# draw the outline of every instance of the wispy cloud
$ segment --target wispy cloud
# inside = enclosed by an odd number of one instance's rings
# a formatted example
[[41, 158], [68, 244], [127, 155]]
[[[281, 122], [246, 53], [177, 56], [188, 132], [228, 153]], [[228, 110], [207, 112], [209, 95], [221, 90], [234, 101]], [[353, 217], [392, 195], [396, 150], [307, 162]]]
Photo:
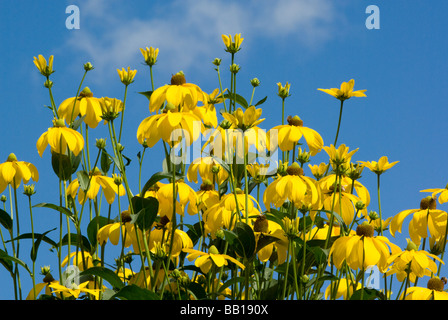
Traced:
[[[167, 72], [185, 71], [205, 61], [209, 64], [214, 57], [222, 54], [221, 34], [242, 33], [246, 39], [269, 41], [284, 40], [293, 41], [304, 46], [312, 46], [325, 41], [335, 18], [333, 4], [331, 0], [263, 0], [239, 1], [177, 0], [158, 3], [139, 1], [137, 6], [135, 1], [131, 2], [95, 0], [91, 0], [80, 6], [81, 18], [81, 29], [71, 33], [64, 47], [85, 57], [89, 57], [94, 63], [98, 73], [103, 73], [107, 68], [115, 72], [116, 68], [131, 66], [142, 60], [139, 49], [148, 46], [158, 47], [162, 55], [158, 68]], [[128, 19], [136, 10], [140, 10], [133, 18]]]

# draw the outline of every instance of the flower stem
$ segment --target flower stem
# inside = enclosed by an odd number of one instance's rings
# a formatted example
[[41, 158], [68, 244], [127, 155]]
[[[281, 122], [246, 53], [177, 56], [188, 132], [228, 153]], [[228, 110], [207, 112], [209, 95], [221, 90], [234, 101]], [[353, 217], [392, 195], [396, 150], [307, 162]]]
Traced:
[[340, 129], [342, 115], [343, 109], [343, 100], [341, 100], [340, 110], [338, 124], [337, 130], [335, 138], [334, 145], [336, 147], [337, 142]]

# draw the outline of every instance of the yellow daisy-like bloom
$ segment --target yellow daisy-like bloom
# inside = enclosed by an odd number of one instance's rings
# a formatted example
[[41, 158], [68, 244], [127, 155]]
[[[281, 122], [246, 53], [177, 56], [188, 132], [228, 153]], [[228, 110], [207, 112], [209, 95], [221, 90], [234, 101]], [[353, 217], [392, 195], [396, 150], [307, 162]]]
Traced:
[[217, 160], [212, 157], [200, 157], [202, 158], [195, 159], [190, 165], [187, 172], [187, 179], [191, 182], [198, 183], [198, 173], [202, 180], [216, 181], [219, 185], [223, 183], [228, 177], [228, 173], [221, 165]]
[[207, 94], [208, 99], [207, 100], [207, 104], [204, 106], [198, 106], [191, 111], [200, 118], [201, 118], [205, 125], [209, 127], [216, 128], [218, 124], [217, 114], [216, 112], [215, 105], [223, 102], [224, 100], [223, 94], [227, 89], [224, 90], [223, 93], [220, 93], [217, 87], [211, 94]]
[[63, 119], [59, 119], [57, 120], [53, 120], [53, 126], [41, 135], [36, 144], [37, 151], [41, 157], [48, 144], [49, 144], [51, 148], [51, 152], [62, 154], [66, 154], [69, 149], [76, 157], [81, 151], [84, 147], [84, 139], [81, 134], [77, 131], [70, 128], [66, 127]]
[[50, 56], [48, 61], [48, 65], [46, 60], [42, 55], [38, 55], [38, 58], [34, 57], [34, 61], [33, 61], [36, 66], [41, 74], [46, 77], [50, 76], [53, 72], [54, 74], [53, 67], [53, 59], [54, 59], [53, 55]]
[[370, 162], [361, 161], [357, 161], [360, 163], [364, 166], [368, 168], [373, 172], [377, 174], [382, 174], [382, 173], [396, 165], [399, 161], [397, 161], [390, 163], [388, 161], [388, 156], [384, 156], [380, 158], [378, 162], [374, 161]]
[[98, 301], [99, 297], [100, 291], [99, 289], [90, 289], [86, 287], [88, 286], [90, 281], [86, 281], [78, 285], [74, 284], [73, 283], [72, 287], [67, 287], [55, 282], [56, 283], [51, 283], [49, 286], [52, 290], [53, 293], [57, 293], [60, 292], [65, 296], [72, 296], [77, 299], [82, 293], [90, 294], [94, 296]]
[[93, 264], [94, 259], [91, 254], [85, 251], [83, 252], [82, 253], [80, 249], [78, 252], [71, 252], [70, 256], [66, 256], [62, 262], [62, 267], [64, 267], [70, 263], [70, 259], [72, 259], [71, 265], [77, 266], [81, 272], [88, 269], [92, 267], [94, 267], [94, 262]]
[[6, 189], [7, 185], [11, 185], [15, 190], [19, 187], [22, 181], [25, 185], [31, 178], [34, 182], [39, 180], [39, 174], [37, 168], [31, 163], [23, 161], [18, 161], [16, 155], [12, 153], [7, 158], [6, 162], [0, 164], [0, 194]]
[[118, 117], [120, 112], [124, 110], [123, 102], [121, 100], [114, 98], [103, 97], [99, 100], [102, 112], [101, 118], [104, 119], [106, 125], [108, 121], [111, 121]]
[[320, 180], [325, 174], [326, 173], [329, 165], [323, 162], [318, 165], [312, 165], [310, 164], [308, 165], [310, 169], [312, 174], [315, 178], [316, 180]]
[[135, 229], [135, 225], [130, 223], [131, 222], [131, 218], [128, 210], [126, 210], [121, 213], [121, 221], [110, 224], [104, 226], [99, 229], [97, 234], [98, 244], [102, 245], [106, 244], [108, 240], [114, 245], [118, 245], [120, 240], [124, 239], [124, 247], [128, 247], [133, 244]]
[[[432, 277], [428, 282], [426, 288], [422, 287], [413, 287], [407, 288], [406, 292], [402, 294], [400, 299], [409, 300], [448, 300], [448, 292], [443, 290], [444, 286], [446, 283], [446, 279], [444, 278], [441, 279], [437, 277]], [[406, 295], [403, 297], [405, 293]]]
[[260, 119], [262, 112], [262, 108], [255, 108], [255, 106], [250, 106], [244, 111], [240, 108], [236, 109], [233, 113], [225, 113], [227, 112], [222, 113], [222, 116], [233, 125], [233, 128], [237, 128], [243, 131], [249, 130], [251, 128], [255, 127], [266, 119]]
[[[149, 236], [148, 243], [148, 248], [152, 253], [156, 254], [158, 249], [159, 251], [162, 246], [164, 252], [168, 254], [170, 248], [171, 242], [171, 237], [172, 231], [171, 222], [167, 222], [163, 227], [157, 227], [151, 231]], [[173, 245], [170, 258], [177, 258], [183, 249], [193, 249], [193, 243], [187, 233], [181, 230], [177, 229], [174, 231]]]
[[81, 92], [78, 97], [73, 97], [66, 99], [59, 105], [58, 110], [58, 114], [60, 118], [65, 120], [69, 125], [79, 116], [81, 117], [86, 116], [83, 121], [91, 128], [96, 128], [99, 123], [102, 119], [102, 110], [100, 104], [100, 99], [93, 96], [93, 94], [90, 89], [86, 86]]
[[412, 220], [409, 224], [409, 234], [412, 241], [418, 245], [420, 244], [421, 238], [427, 238], [428, 234], [436, 240], [440, 240], [445, 235], [447, 219], [447, 214], [445, 211], [436, 209], [436, 200], [430, 196], [422, 199], [420, 204], [420, 208], [416, 209], [410, 209], [402, 211], [393, 217], [391, 221], [390, 230], [391, 235], [395, 237], [397, 231], [401, 233], [402, 225], [406, 217], [413, 214]]
[[284, 176], [280, 176], [267, 186], [263, 195], [263, 201], [266, 208], [270, 208], [271, 203], [276, 207], [281, 207], [285, 201], [290, 200], [296, 208], [300, 208], [304, 205], [314, 204], [319, 201], [319, 194], [314, 179], [303, 175], [303, 171], [297, 163], [294, 163], [286, 169], [288, 174]]
[[240, 268], [245, 269], [244, 265], [236, 259], [228, 255], [220, 254], [216, 247], [212, 245], [209, 249], [209, 252], [207, 253], [198, 250], [190, 249], [183, 249], [184, 252], [188, 253], [187, 260], [191, 261], [195, 260], [195, 265], [200, 268], [203, 273], [206, 274], [210, 271], [211, 267], [214, 265], [219, 268], [223, 266], [228, 265], [228, 261], [229, 261], [239, 266]]
[[266, 236], [277, 238], [277, 240], [261, 248], [257, 253], [258, 258], [262, 262], [267, 262], [272, 256], [275, 251], [277, 253], [277, 257], [278, 265], [280, 265], [286, 261], [288, 249], [288, 240], [282, 227], [277, 223], [267, 219], [265, 215], [260, 215], [253, 221], [253, 229], [255, 236], [257, 245]]
[[[307, 241], [312, 240], [326, 240], [328, 236], [329, 230], [329, 225], [325, 224], [322, 228], [314, 227], [305, 235]], [[341, 236], [341, 229], [339, 225], [335, 224], [332, 227], [331, 233], [330, 237], [337, 237]], [[350, 230], [348, 235], [356, 235], [356, 231], [354, 230]]]
[[148, 66], [152, 66], [156, 64], [157, 60], [158, 52], [159, 54], [159, 49], [157, 48], [149, 47], [151, 48], [146, 47], [146, 49], [139, 48], [144, 58], [145, 62]]
[[269, 130], [268, 134], [269, 140], [272, 145], [268, 150], [274, 150], [277, 146], [283, 151], [288, 151], [293, 149], [301, 138], [304, 137], [310, 150], [312, 156], [316, 155], [323, 147], [324, 143], [322, 138], [319, 133], [312, 129], [303, 126], [303, 121], [297, 116], [292, 117], [288, 116], [287, 120], [288, 124], [276, 126]]
[[[196, 192], [197, 196], [197, 201], [196, 206], [188, 207], [187, 211], [191, 216], [199, 212], [205, 212], [209, 208], [216, 204], [220, 201], [220, 197], [218, 191], [214, 190], [213, 184], [210, 181], [206, 180], [201, 184], [200, 189]], [[191, 208], [196, 208], [197, 212], [193, 212]]]
[[[362, 283], [358, 282], [357, 285], [356, 290], [354, 290], [354, 281], [345, 278], [341, 278], [337, 283], [333, 283], [328, 286], [325, 291], [325, 299], [330, 299], [328, 298], [334, 299], [338, 299], [342, 297], [344, 300], [349, 299], [354, 292], [355, 291], [362, 288]], [[333, 290], [336, 290], [335, 295], [335, 297], [331, 297]], [[334, 287], [337, 285], [337, 288]]]
[[374, 231], [373, 227], [367, 224], [362, 224], [357, 226], [356, 235], [342, 236], [335, 241], [332, 246], [329, 254], [336, 268], [340, 269], [344, 266], [343, 263], [345, 261], [349, 267], [355, 270], [359, 269], [365, 270], [369, 267], [376, 265], [382, 273], [388, 268], [388, 258], [390, 257], [391, 253], [394, 254], [401, 251], [399, 247], [389, 241], [386, 237], [380, 236], [374, 236]]
[[388, 262], [391, 266], [391, 270], [387, 272], [387, 275], [396, 274], [397, 278], [400, 282], [405, 281], [409, 273], [409, 279], [412, 283], [416, 282], [417, 278], [421, 278], [425, 276], [430, 276], [437, 273], [438, 268], [434, 260], [436, 260], [443, 264], [445, 263], [437, 256], [423, 250], [419, 250], [415, 244], [408, 239], [408, 245], [406, 250], [392, 255], [388, 258]]
[[271, 165], [272, 164], [265, 164], [254, 163], [246, 165], [246, 169], [249, 174], [256, 183], [260, 183], [264, 181], [266, 179], [266, 175], [268, 175]]
[[358, 152], [358, 148], [349, 152], [348, 153], [349, 148], [344, 144], [342, 144], [336, 149], [334, 145], [330, 145], [330, 147], [326, 146], [322, 147], [327, 153], [330, 158], [330, 163], [334, 169], [338, 166], [348, 166], [354, 153]]
[[258, 204], [254, 196], [248, 195], [247, 209], [246, 206], [246, 196], [239, 188], [236, 192], [236, 200], [235, 198], [235, 194], [232, 193], [224, 195], [219, 202], [211, 206], [204, 212], [203, 217], [205, 233], [210, 233], [213, 240], [216, 236], [216, 232], [222, 228], [225, 228], [229, 230], [233, 228], [238, 219], [235, 213], [250, 216], [255, 215], [259, 215]]
[[149, 103], [149, 108], [150, 112], [158, 112], [165, 102], [169, 103], [183, 111], [193, 110], [197, 105], [200, 100], [206, 107], [208, 101], [208, 97], [206, 93], [202, 91], [198, 85], [186, 82], [184, 72], [180, 72], [171, 77], [171, 84], [157, 88], [151, 95]]
[[448, 202], [448, 183], [445, 188], [438, 188], [426, 189], [419, 191], [422, 192], [430, 192], [432, 193], [432, 197], [435, 198], [438, 194], [438, 202], [441, 204]]
[[129, 66], [126, 71], [123, 67], [122, 70], [117, 69], [118, 74], [122, 83], [127, 86], [128, 85], [134, 82], [134, 78], [137, 72], [137, 70], [131, 70]]
[[233, 54], [237, 52], [242, 48], [240, 48], [242, 41], [243, 43], [244, 38], [241, 37], [241, 33], [234, 35], [233, 40], [231, 34], [227, 35], [229, 36], [222, 34], [222, 39], [226, 47], [225, 51], [226, 51]]
[[41, 268], [42, 275], [44, 275], [44, 278], [42, 282], [35, 285], [30, 291], [27, 297], [26, 296], [26, 300], [36, 300], [41, 291], [45, 288], [44, 294], [46, 295], [50, 295], [52, 294], [51, 289], [49, 286], [50, 284], [59, 283], [59, 282], [54, 279], [50, 272], [49, 266], [46, 266]]
[[173, 146], [184, 140], [187, 146], [189, 146], [198, 139], [201, 133], [204, 129], [201, 119], [197, 116], [190, 112], [174, 112], [168, 111], [163, 113], [151, 116], [143, 120], [140, 124], [137, 131], [137, 139], [140, 144], [145, 143], [151, 148], [161, 139]]
[[342, 101], [346, 100], [352, 97], [365, 97], [367, 96], [363, 93], [367, 90], [361, 90], [353, 91], [355, 81], [352, 79], [348, 82], [343, 82], [340, 87], [341, 88], [321, 89], [319, 88], [318, 90], [322, 91], [328, 94], [333, 96], [338, 99]]
[[84, 204], [87, 199], [95, 199], [101, 186], [107, 202], [110, 204], [112, 204], [117, 194], [120, 196], [124, 196], [126, 192], [123, 185], [117, 185], [112, 177], [103, 176], [101, 172], [98, 168], [94, 168], [89, 174], [90, 178], [90, 184], [87, 193], [81, 188], [79, 182], [77, 178], [72, 181], [67, 188], [67, 193], [74, 199], [78, 192], [78, 200], [80, 204]]
[[[195, 191], [187, 184], [182, 180], [180, 180], [175, 183], [177, 197], [176, 202], [176, 213], [182, 216], [184, 215], [185, 209], [187, 206], [192, 207], [188, 211], [189, 214], [197, 214], [198, 210], [196, 206], [197, 202], [197, 195]], [[173, 185], [172, 183], [166, 184], [159, 188], [157, 195], [157, 198], [159, 202], [159, 215], [163, 217], [163, 216], [167, 216], [168, 220], [172, 220], [173, 208]]]

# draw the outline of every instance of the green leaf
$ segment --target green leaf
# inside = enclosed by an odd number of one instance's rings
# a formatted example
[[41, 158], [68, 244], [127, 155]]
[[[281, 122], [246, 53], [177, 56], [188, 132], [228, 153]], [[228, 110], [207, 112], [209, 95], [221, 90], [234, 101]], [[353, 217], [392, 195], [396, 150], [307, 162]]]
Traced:
[[19, 259], [8, 255], [7, 253], [1, 250], [0, 251], [0, 261], [4, 266], [5, 264], [5, 262], [10, 261], [14, 262], [20, 265], [25, 268], [25, 270], [29, 272], [30, 276], [32, 274], [31, 270], [29, 268], [26, 263]]
[[147, 230], [151, 228], [157, 216], [159, 205], [159, 203], [157, 199], [153, 197], [148, 197], [146, 198], [138, 196], [134, 196], [131, 200], [136, 217], [137, 215], [135, 222], [138, 227], [142, 230]]
[[38, 249], [40, 245], [40, 244], [44, 238], [47, 240], [51, 240], [45, 236], [45, 235], [54, 230], [56, 230], [56, 228], [47, 231], [42, 234], [34, 234], [34, 239], [36, 239], [31, 249], [30, 256], [32, 261], [36, 261], [37, 257]]
[[11, 273], [13, 273], [13, 264], [11, 260], [9, 259], [2, 259], [2, 256], [8, 256], [6, 252], [0, 249], [0, 263]]
[[97, 216], [92, 219], [89, 223], [87, 227], [87, 235], [89, 242], [90, 240], [91, 247], [92, 249], [96, 247], [97, 241], [97, 234], [99, 229], [108, 224], [113, 222], [113, 221], [105, 217], [101, 216]]
[[249, 106], [247, 101], [245, 98], [238, 94], [235, 94], [231, 92], [228, 93], [223, 95], [224, 98], [233, 100], [244, 108], [247, 109]]
[[350, 298], [350, 300], [374, 300], [378, 299], [381, 300], [385, 300], [385, 297], [383, 293], [375, 289], [371, 288], [362, 288], [364, 289], [359, 289], [353, 293], [353, 294]]
[[245, 277], [233, 277], [221, 285], [217, 291], [219, 293], [223, 292], [225, 289], [235, 284], [242, 283], [244, 283], [245, 279]]
[[[144, 196], [144, 195], [149, 189], [152, 186], [159, 181], [165, 179], [171, 179], [173, 174], [169, 172], [158, 172], [154, 174], [153, 174], [150, 179], [146, 182], [140, 194]], [[176, 174], [176, 180], [185, 178], [184, 175]]]
[[110, 167], [110, 166], [112, 163], [112, 161], [109, 156], [107, 152], [103, 149], [101, 153], [101, 157], [100, 162], [102, 172], [105, 174], [109, 171]]
[[77, 217], [68, 209], [64, 207], [59, 206], [54, 204], [46, 203], [40, 203], [35, 205], [34, 204], [33, 208], [42, 207], [49, 208], [59, 212], [66, 215], [76, 224], [77, 224]]
[[257, 102], [254, 106], [258, 106], [262, 104], [267, 100], [267, 96]]
[[2, 209], [0, 209], [0, 224], [4, 226], [8, 231], [12, 231], [13, 226], [13, 222], [10, 215], [5, 211]]
[[51, 164], [54, 172], [60, 179], [65, 181], [69, 180], [72, 174], [76, 171], [79, 166], [81, 159], [82, 154], [81, 153], [76, 156], [70, 151], [70, 156], [63, 154], [52, 152]]
[[[39, 241], [39, 245], [41, 240], [49, 244], [53, 247], [58, 247], [58, 244], [54, 241], [45, 235], [48, 233], [52, 231], [56, 230], [56, 228], [54, 228], [42, 234], [38, 233], [35, 233], [34, 236], [35, 241], [37, 241], [37, 239], [41, 239]], [[33, 237], [32, 233], [24, 233], [20, 235], [11, 240], [5, 241], [8, 242], [24, 239], [32, 239]]]
[[88, 275], [92, 275], [97, 276], [108, 282], [112, 287], [118, 289], [122, 289], [124, 286], [123, 282], [115, 272], [107, 268], [103, 267], [92, 267], [80, 273], [81, 276]]
[[84, 120], [87, 115], [85, 115], [81, 117], [72, 122], [73, 123], [69, 126], [74, 130], [77, 130]]
[[[75, 233], [70, 233], [70, 244], [72, 245], [76, 245], [83, 248], [85, 250], [91, 253], [93, 249], [89, 241], [85, 236], [79, 235]], [[68, 245], [69, 237], [68, 233], [67, 235], [66, 233], [62, 239], [61, 245]]]
[[160, 300], [160, 297], [155, 293], [146, 289], [139, 287], [135, 285], [128, 285], [120, 289], [120, 291], [115, 294], [111, 299], [116, 298], [127, 300]]
[[279, 238], [269, 235], [263, 235], [261, 236], [260, 236], [259, 240], [258, 240], [255, 252], [257, 252], [266, 246], [270, 244], [279, 240]]
[[140, 94], [145, 95], [143, 96], [147, 97], [147, 98], [149, 101], [151, 96], [153, 92], [154, 91], [146, 91], [144, 92], [137, 92]]
[[86, 171], [82, 170], [81, 170], [77, 172], [77, 176], [79, 184], [82, 190], [87, 191], [89, 188], [90, 183], [90, 179], [89, 175]]
[[237, 254], [248, 259], [252, 258], [255, 252], [256, 246], [256, 241], [254, 233], [251, 227], [245, 223], [241, 222], [237, 222], [234, 231], [237, 237], [235, 242], [234, 240], [234, 248]]

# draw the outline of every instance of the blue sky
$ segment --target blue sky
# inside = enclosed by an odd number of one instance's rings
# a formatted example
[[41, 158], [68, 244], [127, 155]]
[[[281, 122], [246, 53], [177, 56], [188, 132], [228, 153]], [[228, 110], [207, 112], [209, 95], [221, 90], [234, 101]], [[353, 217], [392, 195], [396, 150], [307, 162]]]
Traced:
[[[0, 160], [4, 162], [10, 153], [15, 153], [19, 160], [31, 162], [39, 169], [40, 177], [32, 203], [57, 202], [58, 182], [51, 169], [49, 149], [40, 158], [36, 149], [36, 140], [51, 124], [51, 112], [43, 106], [49, 105], [48, 91], [43, 87], [43, 79], [33, 64], [33, 57], [41, 54], [47, 57], [54, 54], [53, 89], [57, 106], [64, 99], [75, 95], [83, 73], [83, 64], [89, 61], [96, 67], [88, 75], [84, 83], [97, 97], [106, 96], [122, 99], [124, 90], [115, 71], [124, 67], [138, 70], [134, 83], [130, 86], [126, 112], [124, 138], [127, 155], [134, 160], [129, 171], [136, 170], [138, 164], [136, 155], [140, 150], [136, 137], [137, 126], [149, 113], [147, 99], [136, 92], [150, 90], [149, 70], [144, 64], [139, 48], [153, 46], [161, 50], [154, 71], [156, 87], [168, 83], [172, 74], [183, 70], [189, 82], [196, 83], [207, 93], [219, 86], [212, 59], [221, 57], [224, 87], [228, 85], [229, 54], [224, 51], [221, 34], [241, 33], [245, 39], [235, 61], [242, 67], [238, 76], [238, 91], [249, 99], [251, 91], [249, 80], [256, 77], [262, 82], [255, 92], [255, 100], [269, 96], [263, 107], [264, 124], [267, 129], [281, 123], [281, 101], [277, 96], [277, 82], [291, 83], [291, 95], [286, 101], [286, 114], [299, 115], [307, 126], [319, 132], [327, 145], [333, 142], [336, 130], [339, 107], [338, 101], [316, 89], [338, 87], [344, 81], [355, 79], [355, 89], [367, 89], [367, 98], [354, 98], [345, 102], [339, 141], [353, 149], [360, 148], [352, 160], [373, 161], [386, 154], [390, 161], [401, 162], [382, 176], [381, 197], [384, 217], [392, 216], [405, 209], [417, 208], [422, 197], [421, 189], [443, 187], [448, 183], [446, 164], [447, 156], [446, 104], [448, 40], [445, 34], [447, 3], [441, 0], [427, 1], [344, 0], [218, 1], [195, 0], [173, 1], [137, 1], [127, 2], [114, 0], [76, 1], [7, 1], [0, 1], [1, 44], [0, 57], [3, 62], [0, 78], [1, 137], [0, 142]], [[36, 232], [45, 232], [57, 225], [57, 215], [44, 209], [35, 209]], [[161, 169], [161, 149], [159, 144], [145, 159], [143, 181]], [[370, 210], [377, 211], [376, 176], [365, 169], [362, 180], [372, 196]], [[375, 4], [380, 10], [380, 30], [366, 29], [366, 7]], [[80, 29], [66, 29], [66, 8], [74, 4], [80, 9]], [[0, 299], [9, 299], [11, 294], [9, 274], [0, 268]], [[27, 199], [22, 197], [19, 207], [22, 217], [22, 232], [29, 231]], [[43, 243], [38, 268], [55, 257]], [[91, 134], [90, 143], [96, 138], [109, 138], [106, 129], [99, 128]], [[326, 152], [321, 152], [312, 163], [327, 161]], [[22, 253], [26, 261], [29, 250], [24, 239]], [[401, 246], [407, 235], [404, 229], [398, 240]], [[30, 287], [25, 279], [25, 297]]]

